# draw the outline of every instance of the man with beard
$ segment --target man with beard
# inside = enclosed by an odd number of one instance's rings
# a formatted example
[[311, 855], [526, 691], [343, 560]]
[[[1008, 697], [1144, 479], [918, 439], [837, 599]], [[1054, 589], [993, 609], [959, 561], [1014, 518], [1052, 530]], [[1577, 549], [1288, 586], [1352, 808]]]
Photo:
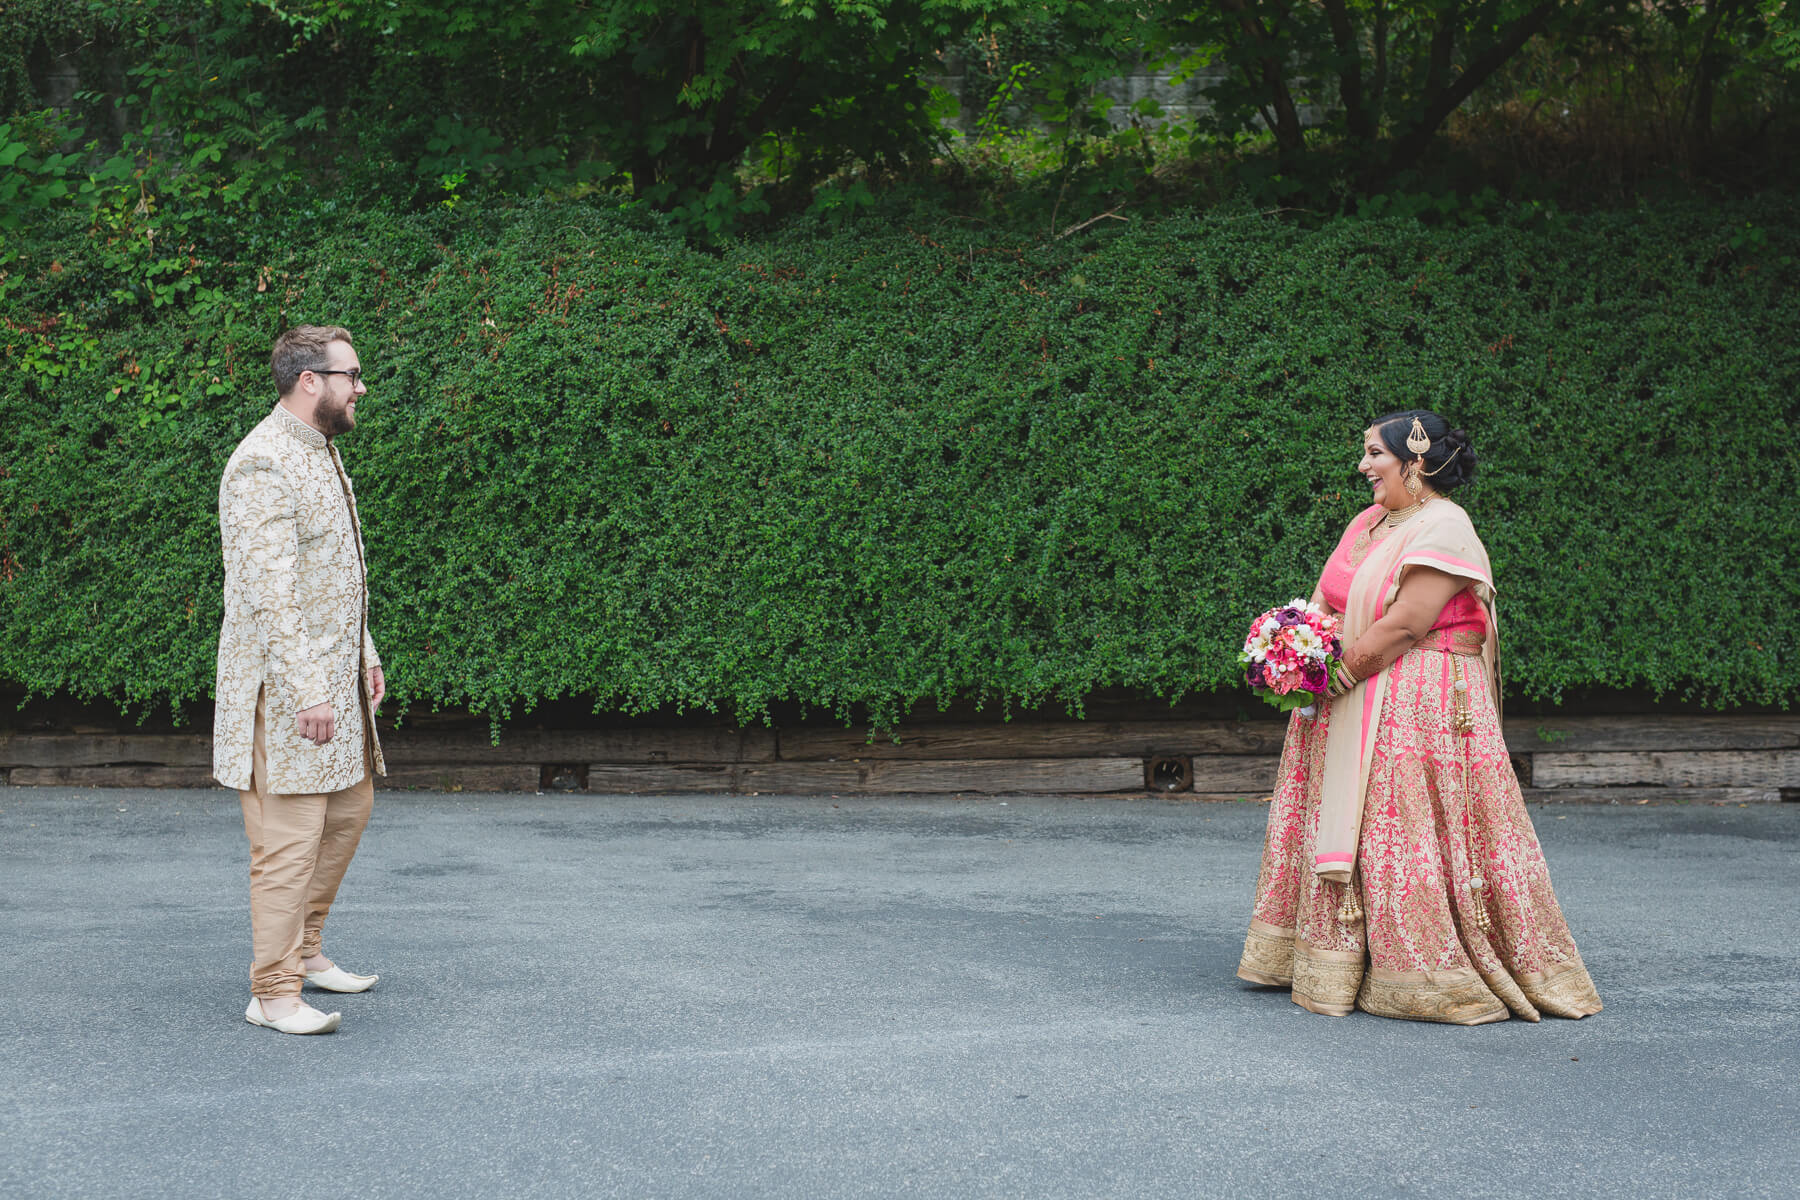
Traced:
[[349, 332], [339, 327], [297, 326], [279, 335], [270, 360], [279, 402], [236, 448], [224, 471], [218, 502], [225, 571], [223, 624], [218, 655], [213, 769], [221, 784], [239, 790], [251, 855], [252, 997], [245, 1016], [253, 1024], [295, 1034], [329, 1033], [339, 1027], [339, 1012], [323, 1013], [300, 1000], [303, 983], [332, 992], [366, 992], [378, 977], [347, 972], [325, 956], [321, 929], [371, 813], [374, 773], [386, 773], [372, 718], [386, 691], [383, 674], [367, 624], [366, 572], [355, 497], [334, 440], [354, 427], [356, 403], [367, 390]]

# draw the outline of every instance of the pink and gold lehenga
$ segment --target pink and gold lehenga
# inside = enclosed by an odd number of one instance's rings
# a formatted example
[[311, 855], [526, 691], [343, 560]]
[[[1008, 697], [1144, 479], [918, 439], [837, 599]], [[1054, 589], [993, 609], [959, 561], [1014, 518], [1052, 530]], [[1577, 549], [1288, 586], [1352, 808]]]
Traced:
[[1346, 1015], [1355, 1007], [1380, 1016], [1465, 1024], [1550, 1015], [1577, 1018], [1599, 1012], [1602, 1005], [1558, 905], [1502, 736], [1494, 683], [1498, 634], [1487, 557], [1462, 508], [1438, 498], [1415, 520], [1377, 541], [1369, 533], [1383, 511], [1375, 505], [1352, 521], [1320, 580], [1325, 602], [1344, 614], [1346, 647], [1394, 601], [1405, 567], [1425, 564], [1470, 579], [1430, 632], [1389, 667], [1309, 718], [1292, 716], [1272, 804], [1253, 914], [1237, 975], [1253, 983], [1291, 988], [1293, 1001], [1319, 1014]]

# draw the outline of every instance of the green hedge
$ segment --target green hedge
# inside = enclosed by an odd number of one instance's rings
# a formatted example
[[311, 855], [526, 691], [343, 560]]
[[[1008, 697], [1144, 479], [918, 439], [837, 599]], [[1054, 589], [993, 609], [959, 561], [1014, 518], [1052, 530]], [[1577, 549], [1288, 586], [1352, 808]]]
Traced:
[[1103, 226], [1063, 241], [946, 219], [790, 231], [709, 256], [617, 215], [572, 203], [402, 216], [356, 213], [293, 245], [193, 243], [149, 287], [119, 278], [118, 248], [80, 228], [41, 230], [6, 270], [6, 367], [0, 382], [0, 680], [28, 691], [160, 704], [209, 693], [221, 600], [215, 491], [225, 457], [270, 403], [266, 347], [284, 322], [349, 325], [374, 385], [344, 446], [367, 522], [374, 616], [397, 699], [507, 713], [552, 697], [589, 696], [605, 710], [722, 706], [751, 717], [784, 700], [889, 718], [918, 702], [970, 695], [1030, 703], [1122, 686], [1161, 696], [1235, 686], [1237, 640], [1253, 612], [1307, 588], [1345, 520], [1366, 502], [1354, 441], [1371, 414], [1422, 402], [1471, 431], [1483, 466], [1465, 501], [1489, 546], [1500, 583], [1509, 691], [1536, 699], [1590, 687], [1630, 687], [1722, 705], [1800, 700], [1800, 460], [1794, 429], [1800, 368], [1799, 238], [1792, 204], [1767, 202], [1510, 220], [1463, 230], [1348, 220], [1308, 230], [1244, 210]]

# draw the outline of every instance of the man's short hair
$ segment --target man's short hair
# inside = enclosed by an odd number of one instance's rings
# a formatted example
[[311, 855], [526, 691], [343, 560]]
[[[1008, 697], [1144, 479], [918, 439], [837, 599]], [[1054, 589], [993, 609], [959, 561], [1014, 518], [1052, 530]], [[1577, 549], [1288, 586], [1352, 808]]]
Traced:
[[296, 387], [300, 374], [307, 370], [323, 370], [329, 366], [328, 347], [334, 340], [352, 344], [351, 334], [343, 327], [300, 325], [285, 330], [275, 341], [271, 355], [271, 369], [278, 396], [285, 397]]

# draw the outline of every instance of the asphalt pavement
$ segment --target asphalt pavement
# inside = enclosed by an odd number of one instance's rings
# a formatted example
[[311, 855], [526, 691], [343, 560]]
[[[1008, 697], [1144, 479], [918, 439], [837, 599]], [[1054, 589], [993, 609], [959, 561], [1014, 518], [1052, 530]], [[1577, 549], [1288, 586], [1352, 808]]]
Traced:
[[0, 788], [0, 1197], [1238, 1197], [1793, 1197], [1800, 1193], [1800, 806], [1533, 810], [1559, 895], [1607, 1008], [1592, 1019], [1465, 1028], [1314, 1014], [1235, 977], [1267, 808], [1151, 799], [648, 798], [384, 793], [327, 931], [327, 951], [348, 968], [383, 975], [372, 993], [315, 1000], [345, 1014], [338, 1034], [298, 1038], [248, 1026], [246, 850], [234, 793]]

